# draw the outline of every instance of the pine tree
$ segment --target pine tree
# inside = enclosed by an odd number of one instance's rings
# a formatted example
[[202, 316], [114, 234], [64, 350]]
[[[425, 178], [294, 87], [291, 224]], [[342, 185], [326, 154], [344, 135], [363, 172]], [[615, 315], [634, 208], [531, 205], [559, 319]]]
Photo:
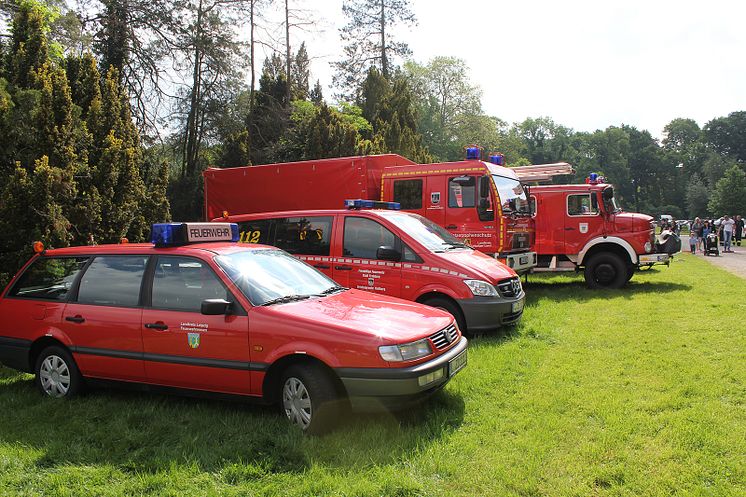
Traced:
[[39, 88], [39, 76], [48, 69], [49, 61], [49, 43], [48, 36], [51, 11], [40, 3], [28, 0], [19, 4], [18, 11], [13, 20], [12, 33], [7, 66], [7, 72], [9, 83], [17, 88]]
[[323, 91], [319, 80], [317, 80], [314, 86], [309, 93], [308, 99], [315, 104], [320, 104], [324, 102]]
[[303, 41], [292, 61], [292, 67], [290, 80], [292, 85], [290, 87], [292, 100], [306, 100], [309, 96], [309, 88], [310, 62], [305, 44]]
[[101, 96], [100, 82], [101, 76], [95, 59], [91, 53], [87, 52], [82, 57], [71, 57], [67, 59], [66, 70], [71, 89], [71, 94], [73, 102], [82, 109], [82, 118], [86, 120], [92, 102]]

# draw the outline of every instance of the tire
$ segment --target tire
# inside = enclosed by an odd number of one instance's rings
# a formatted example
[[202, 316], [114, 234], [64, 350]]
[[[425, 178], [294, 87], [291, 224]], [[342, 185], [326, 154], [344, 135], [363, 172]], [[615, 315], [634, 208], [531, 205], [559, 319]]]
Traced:
[[83, 379], [73, 358], [67, 350], [59, 346], [51, 346], [44, 349], [37, 359], [35, 367], [36, 378], [35, 383], [42, 393], [47, 396], [57, 398], [71, 398], [81, 392], [83, 385]]
[[631, 265], [627, 265], [627, 272], [626, 281], [625, 283], [630, 281], [634, 275], [636, 268], [635, 266], [630, 264]]
[[311, 364], [291, 365], [284, 373], [280, 385], [280, 405], [281, 411], [288, 419], [292, 423], [298, 426], [306, 433], [314, 435], [322, 434], [330, 430], [338, 419], [342, 403], [328, 374], [319, 367]]
[[604, 288], [611, 289], [616, 289], [620, 288], [626, 284], [628, 271], [626, 265], [622, 259], [614, 253], [605, 252], [597, 254], [591, 257], [585, 267], [584, 275], [587, 286], [592, 289], [600, 289]]
[[452, 315], [455, 319], [459, 328], [464, 334], [468, 333], [465, 320], [461, 311], [455, 303], [443, 297], [433, 297], [422, 301], [423, 304], [446, 311]]

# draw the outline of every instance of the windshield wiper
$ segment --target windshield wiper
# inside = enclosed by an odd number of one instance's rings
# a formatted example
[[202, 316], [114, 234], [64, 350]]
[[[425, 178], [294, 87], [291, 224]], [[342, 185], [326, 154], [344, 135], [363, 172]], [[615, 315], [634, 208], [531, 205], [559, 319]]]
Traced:
[[275, 304], [286, 303], [302, 300], [310, 298], [310, 295], [288, 295], [272, 299], [260, 305], [263, 306], [267, 306]]
[[446, 245], [450, 248], [470, 248], [466, 244], [459, 242], [452, 242], [444, 241], [441, 245]]
[[333, 286], [323, 291], [318, 295], [329, 295], [333, 293], [349, 290], [348, 289], [347, 287], [339, 286]]

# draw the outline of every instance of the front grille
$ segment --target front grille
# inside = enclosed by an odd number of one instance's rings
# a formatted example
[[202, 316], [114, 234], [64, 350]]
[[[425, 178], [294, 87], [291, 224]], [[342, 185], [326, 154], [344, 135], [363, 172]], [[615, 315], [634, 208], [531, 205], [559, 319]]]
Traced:
[[517, 277], [499, 281], [496, 287], [501, 296], [507, 298], [511, 298], [519, 296], [521, 292], [521, 286], [520, 279]]
[[520, 311], [503, 315], [501, 321], [502, 324], [511, 324], [515, 322], [520, 319], [521, 315], [522, 317], [523, 310]]
[[457, 340], [458, 336], [458, 331], [455, 325], [451, 325], [435, 333], [429, 337], [436, 349], [440, 350], [447, 347], [452, 343]]

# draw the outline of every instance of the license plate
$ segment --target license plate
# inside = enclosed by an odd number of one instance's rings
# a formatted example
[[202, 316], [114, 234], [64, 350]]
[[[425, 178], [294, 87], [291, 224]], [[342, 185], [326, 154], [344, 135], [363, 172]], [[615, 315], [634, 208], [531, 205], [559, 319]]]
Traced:
[[467, 352], [465, 349], [464, 351], [449, 361], [448, 365], [449, 367], [449, 377], [453, 376], [459, 371], [466, 366], [467, 362]]
[[520, 265], [523, 265], [528, 264], [528, 257], [526, 256], [522, 257], [520, 257], [519, 262]]
[[516, 302], [512, 303], [512, 313], [514, 313], [522, 311], [524, 307], [525, 300], [521, 300]]

